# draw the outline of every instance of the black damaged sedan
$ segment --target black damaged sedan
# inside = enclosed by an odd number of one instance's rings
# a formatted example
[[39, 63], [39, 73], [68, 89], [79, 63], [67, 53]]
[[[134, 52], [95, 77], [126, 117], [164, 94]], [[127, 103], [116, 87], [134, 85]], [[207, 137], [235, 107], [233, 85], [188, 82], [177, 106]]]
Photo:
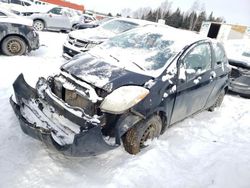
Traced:
[[223, 47], [218, 43], [209, 39], [203, 38], [196, 34], [168, 27], [152, 25], [132, 30], [117, 36], [83, 54], [76, 57], [61, 67], [60, 73], [52, 77], [38, 79], [35, 90], [26, 83], [22, 73], [13, 84], [15, 95], [9, 99], [19, 120], [22, 130], [32, 137], [40, 140], [53, 148], [66, 155], [77, 156], [83, 156], [96, 155], [118, 147], [122, 142], [126, 151], [132, 154], [136, 154], [147, 145], [147, 141], [157, 137], [161, 134], [171, 125], [203, 110], [212, 110], [221, 104], [224, 96], [228, 89], [228, 61], [225, 55]]
[[18, 16], [1, 7], [0, 8], [0, 51], [4, 54], [9, 56], [18, 55], [24, 55], [32, 50], [35, 50], [39, 48], [39, 37], [38, 33], [35, 32], [32, 26], [33, 21], [29, 19]]

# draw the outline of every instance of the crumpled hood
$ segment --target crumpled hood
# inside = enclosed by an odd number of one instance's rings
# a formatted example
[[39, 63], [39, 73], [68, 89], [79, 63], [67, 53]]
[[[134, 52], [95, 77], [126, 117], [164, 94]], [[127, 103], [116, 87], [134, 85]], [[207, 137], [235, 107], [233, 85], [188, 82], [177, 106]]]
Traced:
[[69, 33], [69, 37], [70, 36], [74, 38], [82, 40], [98, 42], [102, 42], [108, 39], [109, 38], [113, 37], [116, 34], [102, 28], [100, 27], [96, 27], [98, 28], [92, 28], [81, 30], [76, 30]]
[[22, 25], [31, 26], [33, 25], [33, 20], [26, 18], [20, 17], [22, 16], [18, 16], [14, 17], [14, 16], [12, 17], [5, 17], [1, 18], [0, 23], [5, 23], [18, 24]]
[[4, 18], [0, 20], [0, 23], [8, 23], [17, 24], [24, 25], [32, 27], [33, 24], [33, 20], [24, 18], [18, 18], [10, 17], [12, 18], [8, 17], [10, 18]]
[[141, 74], [130, 71], [120, 67], [118, 67], [108, 63], [103, 59], [95, 57], [87, 53], [81, 55], [76, 58], [74, 58], [69, 62], [65, 64], [61, 67], [61, 70], [66, 72], [75, 77], [79, 79], [95, 86], [96, 87], [101, 88], [109, 92], [113, 91], [115, 89], [124, 85], [145, 85], [143, 84], [152, 78], [152, 77]]

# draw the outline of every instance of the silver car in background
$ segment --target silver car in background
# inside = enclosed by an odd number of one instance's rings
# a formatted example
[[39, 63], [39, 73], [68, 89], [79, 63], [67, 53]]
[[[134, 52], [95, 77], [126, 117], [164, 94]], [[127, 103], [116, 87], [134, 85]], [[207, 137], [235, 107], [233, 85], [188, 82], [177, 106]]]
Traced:
[[90, 28], [82, 30], [77, 30], [73, 31], [68, 34], [68, 37], [63, 46], [63, 52], [62, 56], [66, 59], [70, 59], [74, 56], [80, 53], [87, 51], [93, 47], [99, 44], [116, 35], [121, 33], [132, 29], [138, 27], [155, 24], [155, 23], [149, 21], [136, 19], [126, 18], [115, 18], [111, 20], [106, 22], [105, 22], [97, 27], [93, 28]]
[[47, 30], [66, 31], [70, 31], [74, 26], [80, 22], [80, 15], [78, 11], [69, 8], [61, 7], [51, 7], [47, 12], [43, 13], [38, 13], [32, 14], [29, 18], [33, 19], [33, 27], [38, 31]]
[[229, 90], [233, 91], [235, 93], [239, 94], [240, 96], [250, 98], [250, 39], [232, 39], [225, 42], [225, 48], [229, 60], [229, 64], [231, 68], [230, 81]]

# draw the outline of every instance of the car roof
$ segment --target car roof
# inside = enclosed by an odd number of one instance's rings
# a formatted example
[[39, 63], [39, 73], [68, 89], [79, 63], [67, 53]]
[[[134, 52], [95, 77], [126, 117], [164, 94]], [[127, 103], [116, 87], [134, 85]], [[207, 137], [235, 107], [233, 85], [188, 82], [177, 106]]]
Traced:
[[148, 25], [153, 24], [157, 24], [157, 23], [145, 20], [136, 19], [130, 18], [129, 18], [118, 17], [111, 20], [119, 20], [131, 22], [138, 24], [140, 26]]
[[160, 33], [165, 37], [175, 39], [173, 40], [181, 42], [184, 44], [191, 44], [197, 41], [202, 40], [208, 40], [212, 41], [213, 40], [209, 38], [201, 35], [192, 31], [181, 29], [176, 28], [166, 25], [150, 21], [137, 19], [129, 18], [123, 18], [119, 17], [121, 18], [115, 18], [112, 20], [118, 20], [129, 21], [137, 24], [142, 27], [139, 27], [139, 29], [143, 30], [147, 30], [150, 32], [155, 33], [159, 32]]
[[211, 41], [213, 41], [211, 39], [203, 36], [192, 31], [185, 30], [176, 28], [166, 25], [150, 22], [150, 24], [147, 24], [143, 26], [127, 31], [127, 32], [131, 32], [146, 33], [158, 34], [162, 35], [162, 39], [171, 40], [175, 42], [176, 49], [174, 50], [179, 51], [180, 51], [188, 45], [190, 45], [196, 42], [204, 40]]

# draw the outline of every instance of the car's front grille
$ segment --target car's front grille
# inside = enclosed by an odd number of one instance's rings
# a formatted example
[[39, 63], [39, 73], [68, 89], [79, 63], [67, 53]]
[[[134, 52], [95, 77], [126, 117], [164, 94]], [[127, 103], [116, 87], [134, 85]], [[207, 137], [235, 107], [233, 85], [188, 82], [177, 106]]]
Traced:
[[70, 44], [76, 47], [83, 48], [87, 48], [89, 44], [89, 42], [87, 41], [76, 39], [70, 36], [69, 37], [69, 41], [68, 39], [69, 44]]
[[64, 101], [69, 105], [73, 107], [75, 107], [83, 109], [85, 113], [91, 116], [92, 116], [97, 113], [96, 112], [95, 103], [94, 103], [88, 99], [87, 91], [88, 90], [80, 86], [74, 84], [62, 77], [55, 77], [53, 83], [52, 91], [56, 96]]
[[80, 53], [76, 51], [65, 46], [63, 46], [63, 53], [65, 53], [69, 55], [71, 57], [75, 56], [76, 55]]
[[65, 95], [63, 100], [68, 104], [71, 106], [76, 107], [78, 107], [82, 109], [89, 115], [93, 116], [95, 113], [95, 111], [94, 104], [86, 98], [82, 96], [74, 90], [73, 91], [63, 88]]

